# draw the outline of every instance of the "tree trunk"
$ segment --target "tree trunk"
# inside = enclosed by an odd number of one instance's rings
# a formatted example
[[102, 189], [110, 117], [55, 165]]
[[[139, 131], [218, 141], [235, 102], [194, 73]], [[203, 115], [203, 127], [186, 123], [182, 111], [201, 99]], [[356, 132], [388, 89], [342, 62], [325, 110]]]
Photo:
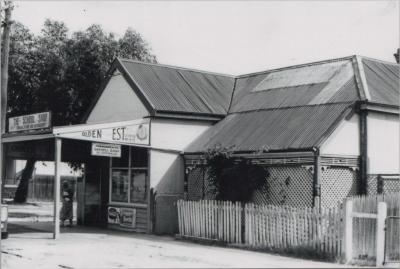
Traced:
[[34, 169], [36, 160], [34, 159], [28, 159], [25, 166], [24, 170], [22, 172], [21, 178], [15, 194], [14, 201], [16, 203], [25, 203], [27, 200], [28, 193], [29, 187], [29, 182], [32, 177], [32, 176]]

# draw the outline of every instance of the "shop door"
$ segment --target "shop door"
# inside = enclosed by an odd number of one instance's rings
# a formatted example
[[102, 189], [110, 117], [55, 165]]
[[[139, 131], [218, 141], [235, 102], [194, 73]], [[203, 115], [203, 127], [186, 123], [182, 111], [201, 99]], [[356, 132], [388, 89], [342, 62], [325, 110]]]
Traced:
[[85, 225], [96, 226], [101, 226], [103, 227], [107, 225], [107, 213], [108, 191], [108, 181], [109, 177], [108, 158], [103, 158], [99, 157], [91, 159], [86, 165], [85, 170], [85, 190], [84, 199], [85, 203], [84, 208], [84, 221]]

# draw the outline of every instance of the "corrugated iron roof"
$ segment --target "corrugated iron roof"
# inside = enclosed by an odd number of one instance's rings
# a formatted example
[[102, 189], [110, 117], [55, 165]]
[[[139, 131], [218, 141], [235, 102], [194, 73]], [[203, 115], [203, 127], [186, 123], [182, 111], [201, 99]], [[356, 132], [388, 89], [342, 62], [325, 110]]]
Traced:
[[371, 98], [370, 102], [399, 106], [400, 84], [399, 85], [400, 78], [400, 69], [398, 64], [387, 63], [382, 61], [371, 59], [363, 57], [362, 62], [369, 93]]
[[355, 101], [359, 100], [351, 59], [344, 59], [340, 61], [329, 62], [312, 65], [296, 67], [290, 67], [286, 69], [273, 70], [269, 72], [241, 77], [237, 80], [231, 107], [230, 112], [239, 112], [260, 109], [264, 109], [310, 105], [332, 103]]
[[211, 114], [226, 115], [228, 110], [234, 83], [234, 78], [230, 76], [200, 71], [162, 65], [150, 64], [124, 59], [119, 59], [122, 64], [142, 92], [144, 92], [156, 111]]
[[225, 147], [235, 146], [234, 151], [252, 151], [267, 148], [271, 150], [309, 149], [319, 146], [323, 139], [329, 135], [340, 121], [351, 109], [353, 102], [346, 103], [315, 105], [254, 111], [229, 114], [226, 118], [219, 122], [204, 133], [199, 138], [186, 148], [185, 152], [190, 153], [199, 152], [203, 152], [218, 145]]

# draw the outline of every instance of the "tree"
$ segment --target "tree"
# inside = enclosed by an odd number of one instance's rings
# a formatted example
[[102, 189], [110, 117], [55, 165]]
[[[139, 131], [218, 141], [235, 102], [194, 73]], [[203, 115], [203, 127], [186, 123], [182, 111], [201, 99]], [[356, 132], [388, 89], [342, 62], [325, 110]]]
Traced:
[[269, 171], [265, 167], [251, 163], [251, 160], [242, 157], [234, 156], [234, 148], [222, 148], [218, 146], [208, 150], [204, 155], [205, 163], [205, 167], [208, 179], [214, 187], [214, 195], [217, 200], [230, 201], [237, 201], [245, 203], [250, 201], [255, 190], [260, 190], [266, 187], [265, 183], [269, 175]]
[[[114, 34], [105, 32], [100, 25], [95, 24], [82, 31], [78, 31], [71, 34], [63, 22], [46, 19], [40, 35], [35, 35], [20, 23], [15, 23], [12, 28], [11, 35], [9, 94], [9, 112], [10, 116], [46, 111], [52, 111], [53, 126], [79, 123], [86, 110], [98, 89], [115, 57], [121, 57], [150, 62], [156, 62], [156, 57], [152, 54], [149, 46], [144, 40], [140, 34], [129, 28], [119, 40]], [[27, 173], [23, 173], [14, 200], [16, 202], [25, 202], [27, 197], [28, 185], [33, 169], [36, 160], [29, 160], [26, 167]]]

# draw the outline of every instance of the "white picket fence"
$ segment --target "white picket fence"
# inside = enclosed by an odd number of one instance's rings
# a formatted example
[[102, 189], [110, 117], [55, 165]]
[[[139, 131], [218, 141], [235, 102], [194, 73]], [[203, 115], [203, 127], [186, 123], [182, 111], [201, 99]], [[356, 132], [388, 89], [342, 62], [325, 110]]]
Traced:
[[223, 201], [206, 200], [196, 201], [187, 201], [181, 200], [177, 202], [179, 225], [179, 233], [181, 237], [191, 237], [202, 239], [216, 240], [231, 244], [239, 244], [246, 247], [255, 248], [267, 248], [284, 251], [293, 250], [306, 251], [334, 258], [341, 255], [342, 249], [342, 239], [343, 229], [341, 223], [343, 212], [337, 209], [322, 210], [321, 212], [307, 208], [299, 209], [299, 208], [264, 205], [246, 204], [242, 207], [241, 203], [235, 203]]
[[177, 202], [179, 230], [179, 236], [184, 237], [213, 240], [255, 249], [270, 249], [282, 252], [289, 252], [339, 261], [354, 262], [360, 264], [381, 265], [385, 262], [400, 262], [400, 193], [382, 195], [352, 197], [335, 208], [326, 209], [298, 208], [283, 206], [245, 204], [211, 200], [191, 201], [180, 200]]
[[285, 251], [291, 250], [296, 251], [304, 251], [333, 258], [339, 257], [342, 252], [343, 224], [341, 224], [343, 217], [343, 211], [336, 208], [328, 209], [321, 209], [321, 212], [310, 208], [296, 208], [284, 206], [258, 205], [250, 204], [246, 204], [245, 209], [245, 244], [250, 247], [279, 249]]
[[177, 201], [179, 230], [181, 236], [210, 239], [231, 243], [241, 244], [242, 223], [241, 219], [242, 215], [241, 210], [242, 212], [241, 204], [224, 201], [205, 200], [199, 201], [188, 201], [181, 200]]

